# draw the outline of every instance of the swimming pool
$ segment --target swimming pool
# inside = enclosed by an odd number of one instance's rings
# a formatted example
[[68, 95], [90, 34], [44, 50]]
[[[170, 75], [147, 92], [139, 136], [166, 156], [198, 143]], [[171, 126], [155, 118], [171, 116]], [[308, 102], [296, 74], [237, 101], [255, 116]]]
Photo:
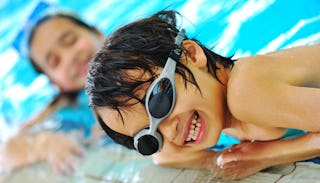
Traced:
[[93, 1], [89, 0], [70, 1], [58, 0], [32, 0], [28, 1], [20, 0], [2, 0], [0, 4], [0, 94], [0, 139], [6, 139], [14, 130], [16, 125], [33, 115], [57, 94], [57, 88], [53, 87], [45, 76], [36, 74], [25, 57], [19, 52], [21, 31], [25, 28], [27, 20], [37, 12], [44, 8], [61, 8], [73, 10], [89, 22], [97, 27], [107, 35], [116, 28], [128, 22], [151, 14], [165, 8], [178, 10], [186, 18], [181, 23], [186, 29], [189, 37], [194, 37], [206, 44], [213, 47], [216, 52], [226, 56], [234, 55], [238, 57], [260, 53], [264, 53], [283, 48], [320, 42], [320, 0], [250, 0], [228, 0], [223, 1], [215, 0], [158, 0], [142, 2], [138, 0], [124, 1], [110, 0], [106, 1], [102, 0]]

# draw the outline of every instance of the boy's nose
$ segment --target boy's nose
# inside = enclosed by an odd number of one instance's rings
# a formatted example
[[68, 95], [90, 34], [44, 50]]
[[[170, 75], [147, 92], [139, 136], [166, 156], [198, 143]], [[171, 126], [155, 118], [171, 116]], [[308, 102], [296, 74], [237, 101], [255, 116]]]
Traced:
[[178, 118], [174, 118], [172, 119], [166, 119], [159, 125], [159, 129], [164, 137], [165, 138], [171, 142], [173, 142], [176, 138], [178, 135], [178, 126], [179, 120]]

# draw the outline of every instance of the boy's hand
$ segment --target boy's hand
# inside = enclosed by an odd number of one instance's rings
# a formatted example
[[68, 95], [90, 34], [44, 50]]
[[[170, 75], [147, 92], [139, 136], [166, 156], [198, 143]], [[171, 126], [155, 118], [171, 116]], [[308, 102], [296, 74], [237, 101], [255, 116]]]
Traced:
[[220, 169], [221, 176], [226, 179], [240, 179], [258, 172], [258, 171], [262, 170], [271, 166], [273, 161], [271, 161], [273, 152], [272, 153], [272, 149], [268, 148], [268, 142], [260, 142], [257, 141], [253, 142], [243, 142], [239, 144], [234, 145], [227, 149], [221, 152], [221, 153], [217, 158], [217, 165]]

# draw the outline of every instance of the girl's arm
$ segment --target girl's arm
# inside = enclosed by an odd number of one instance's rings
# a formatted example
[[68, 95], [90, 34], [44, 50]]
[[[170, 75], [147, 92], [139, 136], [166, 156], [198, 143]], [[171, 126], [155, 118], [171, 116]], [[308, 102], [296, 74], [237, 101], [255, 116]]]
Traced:
[[60, 133], [42, 132], [35, 135], [19, 135], [14, 137], [10, 139], [6, 142], [0, 145], [0, 169], [5, 171], [9, 171], [42, 161], [47, 161], [55, 173], [69, 173], [75, 169], [76, 165], [76, 155], [82, 155], [82, 150], [80, 146], [73, 141], [70, 137]]
[[37, 138], [35, 136], [31, 136], [27, 137], [19, 135], [12, 138], [5, 142], [0, 145], [0, 166], [1, 170], [8, 171], [10, 171], [38, 161], [42, 160], [41, 154], [38, 150], [37, 146], [38, 142]]

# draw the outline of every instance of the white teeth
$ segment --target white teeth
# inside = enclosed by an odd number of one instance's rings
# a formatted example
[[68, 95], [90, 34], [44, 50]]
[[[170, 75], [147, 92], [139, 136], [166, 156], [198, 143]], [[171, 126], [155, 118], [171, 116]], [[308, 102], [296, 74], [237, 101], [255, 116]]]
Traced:
[[201, 128], [201, 124], [199, 119], [197, 114], [196, 116], [195, 114], [195, 116], [190, 125], [188, 137], [186, 139], [187, 143], [188, 142], [192, 140], [196, 140], [198, 138], [199, 132]]

